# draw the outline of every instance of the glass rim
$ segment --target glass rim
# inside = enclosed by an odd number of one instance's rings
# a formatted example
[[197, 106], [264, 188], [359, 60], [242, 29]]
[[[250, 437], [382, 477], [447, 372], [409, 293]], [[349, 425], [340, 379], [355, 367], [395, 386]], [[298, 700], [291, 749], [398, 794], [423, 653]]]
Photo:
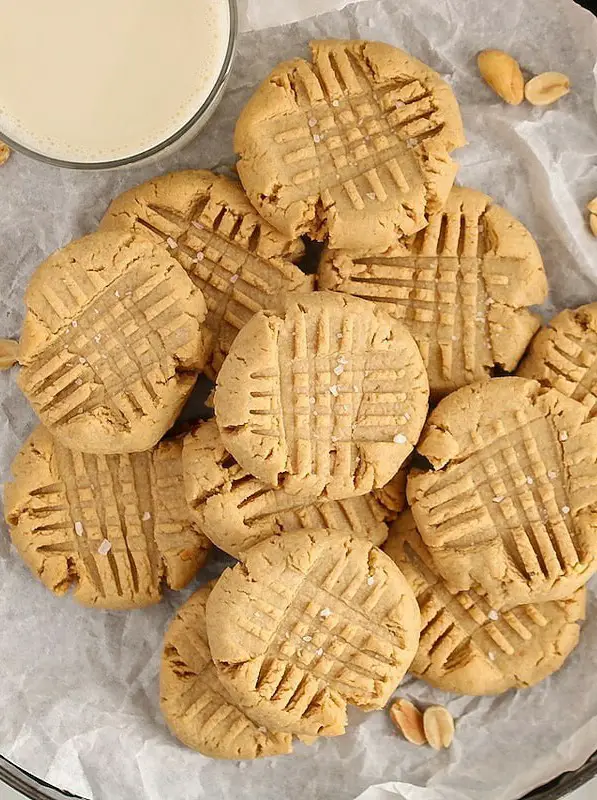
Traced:
[[[6, 785], [23, 795], [31, 800], [86, 800], [79, 795], [73, 794], [67, 790], [62, 790], [37, 777], [0, 755], [0, 785]], [[521, 800], [558, 800], [565, 797], [597, 776], [597, 751], [595, 751], [582, 766], [575, 770], [563, 773], [548, 783], [529, 792]]]
[[188, 121], [167, 138], [155, 145], [137, 154], [112, 160], [93, 162], [71, 161], [57, 158], [40, 153], [21, 144], [5, 134], [0, 129], [0, 140], [15, 151], [40, 162], [53, 166], [82, 171], [105, 170], [134, 165], [159, 154], [181, 139], [188, 132], [206, 115], [218, 99], [231, 71], [238, 33], [238, 17], [237, 0], [226, 0], [229, 12], [229, 27], [228, 40], [223, 62], [213, 87], [199, 108]]

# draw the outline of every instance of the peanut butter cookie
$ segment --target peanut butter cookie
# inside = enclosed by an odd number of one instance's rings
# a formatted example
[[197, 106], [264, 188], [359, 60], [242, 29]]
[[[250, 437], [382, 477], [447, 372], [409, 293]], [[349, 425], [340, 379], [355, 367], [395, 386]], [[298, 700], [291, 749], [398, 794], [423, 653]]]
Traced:
[[560, 668], [579, 641], [580, 621], [585, 617], [586, 589], [581, 587], [569, 598], [543, 603], [517, 606], [509, 611], [499, 612], [473, 590], [461, 591], [454, 589], [437, 573], [431, 554], [417, 531], [411, 512], [406, 510], [394, 523], [384, 549], [400, 568], [416, 594], [421, 613], [422, 627], [419, 648], [409, 671], [444, 691], [470, 695], [493, 695], [512, 689], [533, 686]]
[[159, 602], [164, 588], [181, 589], [186, 586], [206, 560], [210, 542], [194, 526], [185, 502], [182, 475], [182, 443], [180, 439], [165, 440], [152, 450], [139, 453], [107, 456], [86, 454], [66, 449], [40, 425], [26, 441], [12, 464], [13, 481], [5, 485], [5, 512], [14, 545], [35, 576], [56, 594], [61, 595], [73, 588], [74, 598], [83, 604], [100, 608], [120, 609], [140, 607]]
[[124, 233], [93, 233], [52, 254], [35, 272], [25, 293], [26, 313], [19, 349], [20, 372], [19, 384], [44, 425], [66, 446], [85, 452], [118, 453], [149, 449], [157, 443], [175, 421], [206, 359], [203, 323], [207, 309], [202, 295], [179, 264], [159, 246]]
[[328, 236], [332, 247], [384, 250], [404, 235], [409, 235], [426, 226], [428, 215], [442, 209], [457, 171], [449, 152], [465, 143], [459, 109], [450, 87], [432, 69], [400, 49], [379, 42], [327, 40], [311, 43], [312, 63], [299, 58], [279, 64], [257, 90], [239, 116], [235, 132], [235, 149], [239, 156], [237, 169], [250, 200], [265, 218], [289, 238], [304, 234], [320, 240]]
[[540, 330], [534, 338], [517, 372], [519, 376], [538, 380], [543, 386], [552, 387], [587, 406], [590, 418], [597, 415], [597, 303], [592, 303], [575, 309], [566, 309], [552, 319], [547, 327]]
[[597, 419], [587, 420], [587, 408], [553, 389], [544, 389], [535, 381], [510, 376], [464, 387], [443, 399], [430, 416], [416, 449], [430, 461], [431, 470], [412, 469], [408, 476], [407, 493], [413, 516], [439, 573], [457, 590], [471, 589], [486, 597], [494, 609], [570, 597], [597, 570]]
[[253, 720], [272, 729], [308, 735], [338, 735], [345, 731], [347, 702], [368, 709], [383, 708], [408, 668], [417, 649], [420, 620], [416, 599], [406, 580], [392, 560], [368, 542], [334, 531], [319, 530], [292, 533], [264, 541], [248, 551], [243, 562], [223, 572], [207, 602], [207, 630], [210, 648], [221, 681]]
[[316, 292], [289, 306], [284, 318], [260, 312], [239, 333], [219, 374], [214, 403], [217, 421], [224, 446], [245, 470], [270, 485], [281, 485], [292, 494], [303, 492], [312, 497], [323, 493], [332, 500], [366, 493], [387, 483], [410, 454], [422, 428], [427, 408], [428, 389], [426, 373], [416, 344], [406, 329], [376, 305], [341, 294]]

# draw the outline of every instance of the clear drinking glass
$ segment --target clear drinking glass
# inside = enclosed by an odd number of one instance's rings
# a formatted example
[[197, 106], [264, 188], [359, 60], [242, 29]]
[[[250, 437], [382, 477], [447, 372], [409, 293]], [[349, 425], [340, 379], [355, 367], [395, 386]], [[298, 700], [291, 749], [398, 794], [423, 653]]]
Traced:
[[226, 52], [220, 72], [214, 85], [208, 96], [198, 110], [181, 128], [169, 137], [155, 146], [137, 154], [114, 160], [99, 162], [81, 162], [64, 160], [51, 157], [35, 151], [21, 144], [0, 131], [0, 140], [16, 151], [45, 163], [60, 167], [79, 170], [101, 170], [114, 169], [150, 160], [160, 155], [177, 150], [193, 139], [208, 121], [219, 103], [229, 78], [237, 39], [238, 17], [236, 0], [227, 0], [229, 9], [229, 18], [230, 24]]

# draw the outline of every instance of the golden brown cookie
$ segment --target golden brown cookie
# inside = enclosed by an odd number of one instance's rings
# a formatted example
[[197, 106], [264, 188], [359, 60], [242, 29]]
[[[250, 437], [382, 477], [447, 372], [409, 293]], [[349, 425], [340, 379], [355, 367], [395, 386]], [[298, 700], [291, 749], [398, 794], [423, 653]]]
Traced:
[[299, 58], [279, 64], [255, 92], [239, 116], [235, 132], [235, 149], [239, 156], [237, 169], [252, 204], [279, 230], [291, 238], [305, 233], [316, 240], [329, 236], [332, 247], [385, 249], [403, 235], [409, 235], [427, 225], [427, 216], [443, 207], [458, 168], [448, 154], [465, 143], [459, 108], [451, 89], [432, 69], [400, 49], [379, 42], [329, 40], [311, 42], [312, 63]]
[[552, 319], [547, 327], [540, 330], [534, 338], [517, 372], [522, 377], [538, 380], [542, 385], [554, 388], [580, 402], [588, 408], [590, 417], [597, 415], [597, 303], [593, 303], [574, 309], [566, 309]]
[[345, 731], [347, 702], [369, 710], [383, 707], [406, 672], [417, 649], [420, 620], [415, 596], [395, 564], [369, 542], [335, 531], [318, 530], [297, 532], [263, 541], [247, 552], [243, 563], [223, 572], [207, 602], [207, 630], [210, 648], [221, 681], [253, 720], [272, 729], [310, 735], [338, 735]]
[[394, 522], [384, 550], [398, 565], [416, 594], [421, 613], [422, 627], [419, 649], [410, 669], [412, 673], [444, 691], [470, 695], [493, 695], [515, 688], [525, 688], [536, 684], [560, 668], [579, 641], [580, 621], [585, 618], [586, 592], [584, 587], [577, 590], [571, 597], [546, 603], [521, 605], [502, 613], [492, 609], [487, 600], [472, 591], [456, 591], [437, 574], [431, 554], [418, 533], [412, 515], [408, 509]]
[[342, 499], [385, 485], [410, 453], [420, 434], [427, 408], [428, 389], [426, 373], [416, 344], [406, 329], [376, 305], [339, 294], [315, 292], [290, 305], [284, 318], [260, 312], [239, 333], [219, 374], [214, 404], [223, 444], [245, 470], [271, 485], [282, 485], [288, 492]]
[[274, 535], [296, 530], [326, 527], [350, 532], [352, 536], [365, 538], [379, 546], [387, 539], [388, 529], [386, 522], [392, 513], [370, 493], [342, 500], [319, 499], [293, 495], [278, 487], [271, 487], [244, 471], [223, 447], [215, 419], [201, 424], [184, 437], [183, 444], [183, 468], [187, 501], [199, 528], [214, 544], [234, 557], [238, 557], [259, 542]]
[[46, 427], [66, 446], [87, 452], [108, 453], [144, 450], [154, 446], [172, 425], [191, 390], [205, 359], [203, 325], [206, 309], [203, 297], [178, 263], [159, 246], [132, 237], [130, 233], [95, 233], [72, 243], [50, 256], [35, 272], [25, 293], [26, 311], [18, 358], [22, 366], [18, 383]]
[[379, 303], [388, 310], [393, 302], [397, 317], [409, 330], [418, 344], [428, 372], [431, 395], [435, 400], [461, 386], [490, 377], [497, 368], [509, 371], [514, 370], [540, 323], [540, 317], [526, 307], [546, 300], [547, 283], [540, 253], [531, 235], [519, 221], [484, 194], [472, 189], [456, 187], [451, 191], [445, 208], [431, 217], [427, 228], [388, 250], [383, 244], [370, 255], [342, 250], [325, 250], [319, 268], [319, 288], [343, 292]]
[[313, 278], [304, 274], [294, 263], [304, 252], [302, 241], [283, 236], [262, 219], [251, 205], [239, 183], [205, 170], [186, 170], [155, 178], [122, 194], [113, 201], [102, 221], [101, 230], [125, 229], [155, 243], [161, 243], [184, 268], [205, 297], [208, 311], [205, 326], [210, 335], [210, 355], [206, 370], [210, 377], [215, 377], [239, 329], [261, 308], [282, 312], [286, 295], [298, 292], [304, 293], [312, 290]]
[[83, 604], [100, 608], [121, 609], [140, 607], [159, 602], [164, 588], [183, 589], [205, 562], [210, 543], [192, 523], [185, 501], [182, 474], [182, 443], [181, 439], [165, 440], [151, 451], [121, 455], [92, 455], [66, 449], [40, 425], [26, 441], [12, 464], [13, 481], [5, 485], [5, 512], [14, 545], [35, 576], [56, 594], [62, 595], [72, 588], [74, 598]]
[[205, 609], [210, 592], [209, 587], [202, 587], [179, 608], [165, 635], [160, 678], [161, 710], [172, 733], [186, 745], [209, 757], [229, 759], [251, 759], [267, 756], [286, 754], [292, 751], [292, 734], [271, 732], [252, 722], [232, 699], [220, 681], [209, 651], [206, 628]]
[[440, 574], [458, 590], [473, 590], [487, 597], [494, 609], [570, 597], [597, 570], [597, 419], [587, 421], [587, 408], [554, 390], [543, 389], [537, 382], [515, 377], [497, 378], [462, 388], [443, 399], [429, 417], [417, 448], [433, 467], [428, 471], [413, 469], [408, 476], [407, 493], [414, 519]]

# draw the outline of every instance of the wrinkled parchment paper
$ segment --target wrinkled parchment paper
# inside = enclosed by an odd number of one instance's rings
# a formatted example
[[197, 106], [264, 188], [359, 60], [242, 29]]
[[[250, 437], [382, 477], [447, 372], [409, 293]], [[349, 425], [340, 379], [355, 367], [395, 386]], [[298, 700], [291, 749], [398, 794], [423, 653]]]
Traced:
[[[69, 599], [56, 599], [33, 579], [12, 551], [4, 528], [0, 534], [0, 753], [51, 783], [94, 800], [221, 800], [239, 799], [347, 800], [360, 794], [364, 800], [512, 800], [564, 771], [578, 767], [597, 746], [597, 600], [593, 592], [580, 645], [562, 671], [533, 690], [484, 699], [450, 696], [408, 679], [398, 692], [421, 701], [446, 703], [458, 722], [454, 747], [440, 753], [409, 745], [394, 733], [386, 714], [351, 711], [352, 724], [345, 736], [296, 747], [296, 755], [247, 763], [212, 761], [183, 748], [168, 733], [159, 713], [157, 677], [162, 634], [175, 608], [190, 592], [171, 594], [160, 606], [138, 612], [110, 613], [79, 608]], [[570, 0], [389, 0], [364, 1], [347, 7], [342, 0], [241, 0], [241, 37], [232, 77], [221, 106], [203, 133], [183, 151], [153, 165], [115, 173], [79, 173], [47, 167], [15, 154], [0, 171], [0, 336], [17, 336], [22, 319], [22, 292], [35, 266], [53, 250], [94, 229], [111, 197], [154, 174], [185, 167], [210, 167], [232, 163], [232, 125], [253, 87], [277, 61], [305, 52], [309, 38], [358, 37], [384, 40], [402, 46], [437, 69], [452, 84], [460, 102], [470, 144], [455, 155], [461, 164], [460, 182], [486, 191], [524, 221], [540, 243], [552, 291], [546, 312], [597, 299], [597, 242], [588, 232], [583, 207], [597, 192], [597, 129], [595, 71], [597, 56], [597, 21]], [[551, 108], [506, 107], [480, 81], [474, 61], [477, 50], [495, 46], [513, 53], [529, 71], [559, 70], [569, 74], [574, 91]], [[14, 382], [14, 373], [0, 373], [0, 480], [6, 481], [10, 462], [35, 420]], [[213, 563], [199, 578], [200, 582], [218, 573], [219, 564]], [[306, 16], [341, 8], [308, 20]]]

